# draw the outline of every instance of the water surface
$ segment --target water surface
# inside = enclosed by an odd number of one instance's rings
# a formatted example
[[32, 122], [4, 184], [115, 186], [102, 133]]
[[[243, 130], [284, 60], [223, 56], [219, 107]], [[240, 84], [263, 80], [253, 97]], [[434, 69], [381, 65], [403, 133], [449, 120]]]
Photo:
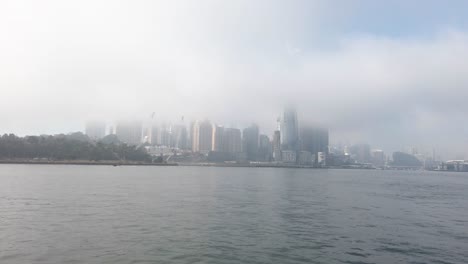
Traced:
[[0, 165], [0, 263], [193, 263], [468, 263], [468, 174], [425, 172], [360, 170], [325, 170], [257, 168], [169, 167], [142, 167], [18, 165]]

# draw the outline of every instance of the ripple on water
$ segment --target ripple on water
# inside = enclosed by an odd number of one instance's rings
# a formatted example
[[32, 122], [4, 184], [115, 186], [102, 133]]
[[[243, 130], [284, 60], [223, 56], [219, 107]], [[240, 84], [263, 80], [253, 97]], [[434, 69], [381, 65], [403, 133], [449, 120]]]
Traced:
[[50, 264], [75, 263], [217, 263], [298, 263], [414, 263], [466, 264], [468, 237], [466, 226], [468, 222], [468, 178], [439, 176], [424, 173], [373, 171], [265, 169], [237, 168], [199, 168], [189, 167], [167, 168], [121, 167], [115, 177], [116, 168], [93, 167], [25, 166], [15, 172], [15, 167], [9, 167], [8, 174], [3, 173], [0, 164], [0, 263], [15, 264], [31, 263]]

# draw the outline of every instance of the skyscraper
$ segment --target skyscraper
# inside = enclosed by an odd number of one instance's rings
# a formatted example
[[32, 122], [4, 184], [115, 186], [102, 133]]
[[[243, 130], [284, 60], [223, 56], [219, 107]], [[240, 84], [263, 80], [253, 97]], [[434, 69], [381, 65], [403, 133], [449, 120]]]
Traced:
[[371, 153], [372, 161], [373, 165], [378, 166], [384, 166], [385, 164], [385, 155], [383, 151], [378, 149], [375, 149], [371, 151]]
[[315, 126], [303, 126], [300, 130], [300, 149], [303, 151], [307, 151], [311, 153], [315, 158], [315, 162], [318, 162], [318, 153], [320, 152], [325, 153], [322, 155], [328, 156], [329, 134], [328, 129]]
[[142, 141], [142, 123], [138, 121], [120, 121], [116, 123], [115, 132], [120, 141], [130, 145], [137, 145], [141, 143]]
[[274, 161], [279, 162], [282, 160], [281, 153], [281, 135], [279, 130], [275, 130], [277, 131], [274, 131], [273, 139], [272, 139], [273, 157]]
[[158, 130], [157, 137], [157, 144], [162, 146], [171, 147], [171, 141], [172, 133], [171, 126], [167, 124], [163, 123], [159, 128]]
[[247, 160], [254, 161], [258, 159], [259, 136], [259, 129], [257, 125], [254, 124], [249, 127], [244, 129], [243, 131], [242, 140], [243, 141], [242, 148], [243, 146], [242, 151], [246, 154]]
[[259, 143], [258, 160], [261, 161], [270, 161], [272, 157], [272, 145], [269, 138], [265, 135], [260, 135], [259, 138]]
[[224, 128], [223, 144], [223, 148], [225, 152], [234, 153], [240, 153], [242, 150], [242, 146], [241, 133], [240, 129], [234, 128]]
[[224, 137], [224, 127], [213, 124], [212, 146], [212, 151], [220, 152], [224, 152], [224, 143], [223, 145]]
[[297, 151], [299, 146], [298, 123], [297, 114], [295, 108], [286, 108], [283, 113], [281, 121], [281, 142], [282, 150], [290, 150]]
[[239, 153], [242, 151], [241, 130], [234, 128], [227, 128], [217, 125], [213, 125], [212, 146], [212, 151], [218, 152], [231, 153]]
[[369, 163], [372, 161], [371, 158], [370, 145], [366, 144], [358, 144], [351, 146], [349, 150], [353, 159], [359, 163]]
[[85, 133], [90, 139], [94, 140], [98, 140], [104, 137], [105, 136], [105, 132], [106, 126], [105, 122], [97, 121], [88, 121], [86, 124], [85, 129]]
[[153, 145], [159, 145], [158, 140], [159, 131], [159, 127], [155, 124], [152, 124], [150, 130], [150, 139], [151, 137], [150, 143]]
[[180, 124], [172, 126], [171, 132], [172, 130], [171, 138], [172, 142], [171, 145], [172, 147], [184, 150], [187, 149], [188, 145], [188, 135], [186, 126], [182, 124]]
[[209, 121], [205, 121], [201, 122], [197, 120], [194, 124], [193, 128], [192, 143], [192, 151], [204, 154], [208, 154], [212, 149], [212, 143], [213, 129], [211, 124]]

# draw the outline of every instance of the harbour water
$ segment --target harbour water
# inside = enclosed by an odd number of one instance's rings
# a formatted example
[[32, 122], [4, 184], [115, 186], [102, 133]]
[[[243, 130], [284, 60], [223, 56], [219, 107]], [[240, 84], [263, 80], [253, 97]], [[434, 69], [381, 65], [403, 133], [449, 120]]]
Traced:
[[45, 263], [316, 263], [468, 263], [468, 174], [416, 171], [340, 170], [312, 169], [184, 167], [90, 166], [58, 165], [0, 165], [0, 264]]

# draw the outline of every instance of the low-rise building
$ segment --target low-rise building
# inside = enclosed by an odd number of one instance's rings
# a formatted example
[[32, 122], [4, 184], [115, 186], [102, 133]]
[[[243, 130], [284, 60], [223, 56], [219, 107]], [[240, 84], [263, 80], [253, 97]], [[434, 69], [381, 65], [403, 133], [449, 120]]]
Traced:
[[293, 150], [285, 150], [281, 152], [282, 162], [285, 163], [293, 163], [295, 164], [297, 160], [297, 152]]

